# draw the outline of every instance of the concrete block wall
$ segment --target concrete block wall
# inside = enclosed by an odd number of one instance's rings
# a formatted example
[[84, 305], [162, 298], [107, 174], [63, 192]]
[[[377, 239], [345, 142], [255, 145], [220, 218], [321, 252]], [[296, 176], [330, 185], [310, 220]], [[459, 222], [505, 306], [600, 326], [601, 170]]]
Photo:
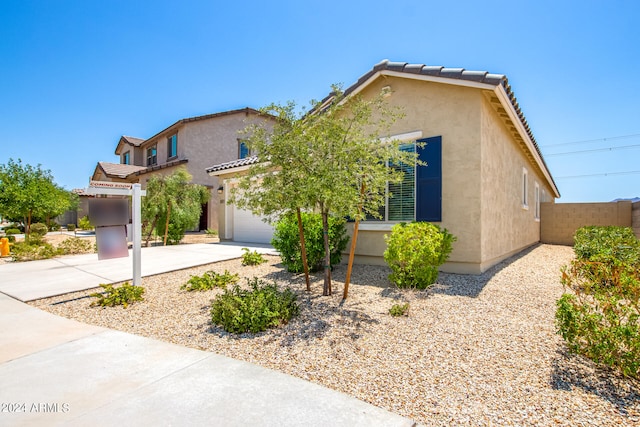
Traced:
[[[606, 226], [632, 226], [632, 203], [627, 201], [605, 203], [541, 203], [540, 240], [543, 243], [566, 245], [573, 245], [573, 235], [578, 228], [591, 225]], [[640, 205], [637, 205], [635, 214], [640, 216]], [[640, 229], [640, 218], [635, 223]], [[636, 230], [637, 235], [640, 230]]]
[[632, 204], [632, 226], [635, 234], [640, 240], [640, 202], [636, 202]]

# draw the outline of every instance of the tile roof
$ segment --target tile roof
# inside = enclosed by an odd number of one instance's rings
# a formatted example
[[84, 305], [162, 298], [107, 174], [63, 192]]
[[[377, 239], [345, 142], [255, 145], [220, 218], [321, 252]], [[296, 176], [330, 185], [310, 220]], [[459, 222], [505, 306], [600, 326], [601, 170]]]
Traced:
[[[502, 85], [520, 120], [538, 151], [540, 151], [528, 124], [520, 108], [516, 98], [509, 84], [506, 76], [502, 74], [495, 74], [484, 71], [473, 71], [462, 68], [446, 68], [442, 66], [430, 66], [423, 64], [411, 64], [404, 62], [392, 62], [385, 59], [374, 66], [372, 70], [360, 77], [356, 83], [347, 88], [344, 92], [345, 96], [353, 92], [375, 74], [381, 71], [390, 71], [401, 72], [409, 74], [417, 74], [445, 78], [463, 80], [487, 84], [495, 86]], [[324, 99], [330, 99], [331, 95]]]
[[264, 114], [259, 111], [249, 107], [246, 107], [241, 109], [232, 110], [216, 113], [204, 115], [181, 119], [147, 139], [146, 138], [145, 142], [154, 139], [164, 133], [179, 125], [195, 121], [204, 120], [213, 118], [241, 113], [262, 115]]
[[258, 162], [258, 156], [252, 156], [216, 165], [206, 169], [207, 173], [217, 172], [238, 167], [251, 165]]
[[125, 178], [129, 175], [147, 169], [146, 167], [132, 165], [122, 164], [118, 164], [106, 162], [98, 162], [99, 167], [103, 170], [106, 175], [110, 177]]
[[[520, 122], [524, 128], [538, 155], [547, 171], [548, 167], [535, 138], [511, 88], [505, 75], [501, 74], [495, 74], [484, 71], [473, 71], [462, 68], [446, 68], [442, 66], [431, 66], [423, 64], [411, 64], [404, 62], [392, 62], [386, 59], [378, 63], [369, 71], [358, 79], [359, 80], [344, 91], [345, 96], [353, 92], [368, 81], [373, 76], [379, 72], [390, 71], [411, 74], [415, 74], [450, 79], [454, 79], [480, 83], [496, 86], [501, 85], [504, 89], [507, 96]], [[322, 102], [323, 106], [334, 94], [330, 94]], [[557, 186], [549, 173], [552, 182], [557, 190]]]
[[120, 137], [130, 144], [137, 147], [138, 146], [140, 146], [145, 140], [145, 139], [128, 136], [122, 135], [124, 136]]

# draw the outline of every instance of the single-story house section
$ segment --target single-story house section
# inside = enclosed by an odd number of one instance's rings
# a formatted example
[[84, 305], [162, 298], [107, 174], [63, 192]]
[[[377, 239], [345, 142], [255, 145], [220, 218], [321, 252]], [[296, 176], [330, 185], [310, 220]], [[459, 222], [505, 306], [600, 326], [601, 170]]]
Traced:
[[[382, 221], [365, 221], [361, 223], [356, 252], [356, 262], [367, 264], [382, 264], [385, 247], [384, 237], [396, 222], [429, 221], [446, 228], [457, 237], [450, 259], [441, 269], [450, 272], [479, 274], [504, 259], [540, 241], [540, 202], [554, 202], [560, 194], [505, 75], [484, 72], [383, 60], [344, 92], [348, 95], [360, 94], [365, 97], [373, 97], [385, 89], [389, 105], [402, 107], [406, 116], [393, 125], [391, 137], [407, 142], [407, 149], [416, 150], [416, 141], [425, 142], [424, 146], [417, 148], [419, 157], [427, 162], [427, 166], [418, 166], [406, 171], [402, 189], [391, 189], [396, 196], [387, 200]], [[250, 241], [266, 241], [271, 229], [258, 218], [221, 202], [219, 216], [219, 231], [222, 239]], [[216, 165], [206, 169], [210, 175], [217, 176], [224, 185], [222, 199], [226, 198], [237, 176], [250, 167], [252, 160], [248, 159]]]

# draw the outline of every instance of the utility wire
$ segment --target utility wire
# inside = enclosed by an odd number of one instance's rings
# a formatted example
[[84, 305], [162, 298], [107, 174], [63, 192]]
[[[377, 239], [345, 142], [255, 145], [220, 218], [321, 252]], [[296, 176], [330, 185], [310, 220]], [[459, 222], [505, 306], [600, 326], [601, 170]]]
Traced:
[[626, 135], [621, 136], [609, 137], [602, 138], [589, 140], [585, 140], [570, 142], [554, 144], [540, 146], [540, 148], [545, 148], [551, 147], [571, 145], [578, 144], [591, 143], [603, 141], [609, 141], [614, 140], [631, 138], [640, 136], [640, 133], [636, 134]]
[[572, 179], [579, 178], [605, 176], [616, 176], [625, 175], [640, 174], [640, 170], [635, 171], [616, 172], [608, 173], [592, 174], [578, 175], [570, 176], [554, 177], [554, 179]]
[[566, 152], [547, 154], [546, 153], [545, 157], [549, 157], [566, 155], [586, 153], [596, 152], [611, 151], [625, 149], [637, 148], [640, 147], [640, 144], [630, 145], [617, 147], [613, 147], [594, 149]]

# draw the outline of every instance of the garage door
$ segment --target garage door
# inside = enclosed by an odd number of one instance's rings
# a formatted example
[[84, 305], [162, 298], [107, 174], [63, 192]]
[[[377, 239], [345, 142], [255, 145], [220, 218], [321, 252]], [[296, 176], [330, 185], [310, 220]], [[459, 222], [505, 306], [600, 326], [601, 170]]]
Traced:
[[262, 221], [261, 217], [253, 215], [250, 211], [239, 209], [234, 206], [233, 213], [233, 240], [238, 242], [257, 243], [265, 243], [269, 244], [272, 238], [273, 232], [273, 227], [269, 224]]

